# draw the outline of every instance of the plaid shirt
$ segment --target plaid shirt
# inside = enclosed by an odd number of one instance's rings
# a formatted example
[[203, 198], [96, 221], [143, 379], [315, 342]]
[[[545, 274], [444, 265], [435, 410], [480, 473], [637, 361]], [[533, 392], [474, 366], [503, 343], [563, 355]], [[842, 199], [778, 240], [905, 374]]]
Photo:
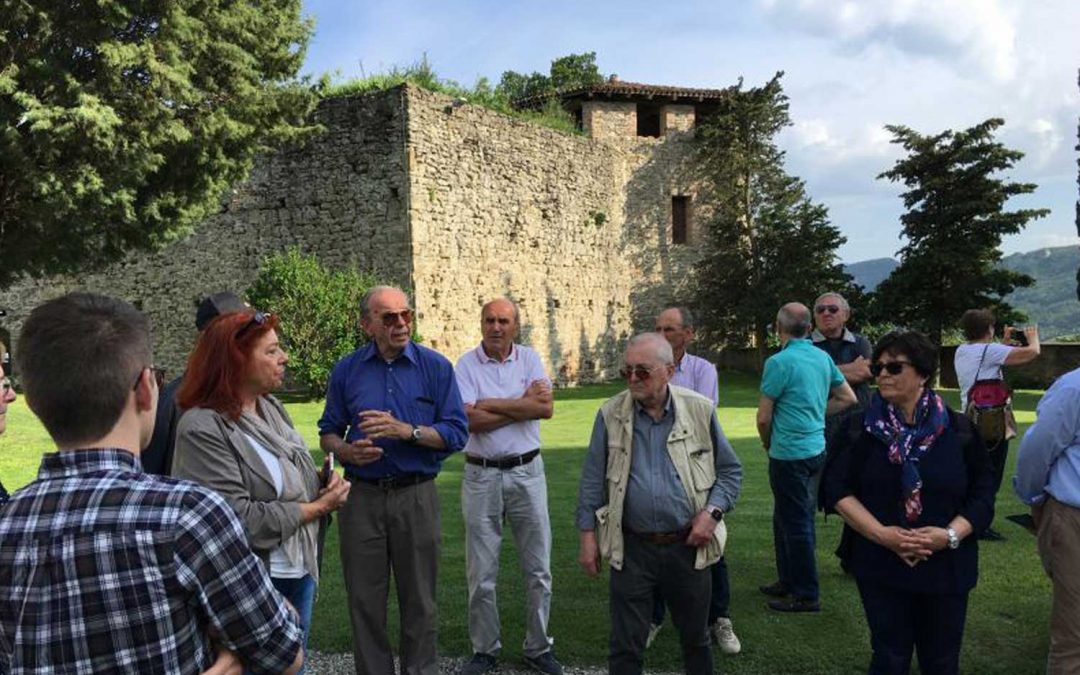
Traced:
[[278, 673], [290, 666], [302, 644], [302, 629], [273, 588], [259, 560], [251, 553], [244, 530], [233, 510], [219, 495], [189, 482], [143, 474], [138, 459], [129, 452], [111, 449], [58, 452], [44, 456], [36, 481], [16, 492], [0, 510], [0, 673], [200, 673], [214, 660], [209, 635], [238, 654], [252, 673]]

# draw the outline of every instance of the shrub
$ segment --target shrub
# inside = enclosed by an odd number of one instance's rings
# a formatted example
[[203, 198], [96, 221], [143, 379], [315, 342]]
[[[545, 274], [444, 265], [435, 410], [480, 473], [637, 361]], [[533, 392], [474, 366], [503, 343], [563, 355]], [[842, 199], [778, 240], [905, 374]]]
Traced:
[[262, 262], [258, 276], [246, 295], [253, 307], [279, 315], [281, 340], [290, 357], [289, 368], [293, 381], [318, 398], [324, 397], [330, 373], [335, 362], [368, 340], [359, 327], [361, 297], [371, 287], [379, 284], [373, 276], [352, 269], [330, 270], [323, 266], [314, 255], [305, 255], [295, 248], [268, 257]]

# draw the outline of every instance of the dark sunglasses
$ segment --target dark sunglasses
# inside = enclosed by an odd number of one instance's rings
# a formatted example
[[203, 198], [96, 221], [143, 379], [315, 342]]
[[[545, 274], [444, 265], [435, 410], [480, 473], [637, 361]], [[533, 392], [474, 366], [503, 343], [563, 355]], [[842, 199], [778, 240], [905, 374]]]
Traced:
[[817, 305], [815, 308], [815, 312], [818, 314], [828, 313], [831, 314], [835, 314], [839, 312], [841, 308], [837, 305], [833, 304], [826, 305]]
[[910, 362], [904, 361], [892, 361], [886, 363], [876, 362], [870, 366], [870, 371], [875, 378], [879, 376], [884, 371], [891, 375], [899, 375], [905, 366], [914, 366]]
[[153, 366], [147, 366], [140, 370], [132, 387], [133, 391], [138, 385], [138, 384], [141, 379], [142, 373], [145, 369], [149, 368], [153, 375], [156, 384], [159, 390], [164, 386], [167, 371], [165, 368]]
[[260, 326], [268, 322], [273, 315], [269, 313], [265, 313], [260, 311], [256, 311], [251, 318], [236, 334], [236, 339], [238, 340], [249, 330], [256, 325]]
[[640, 381], [647, 381], [651, 376], [652, 371], [656, 369], [659, 366], [654, 366], [650, 368], [644, 366], [639, 365], [635, 366], [626, 366], [619, 371], [621, 376], [625, 379], [630, 379], [632, 374]]
[[410, 324], [413, 319], [413, 310], [409, 309], [405, 309], [398, 312], [385, 312], [380, 315], [382, 323], [385, 327], [391, 327], [397, 324], [399, 317], [403, 323]]
[[9, 392], [13, 391], [14, 386], [11, 380], [7, 377], [3, 377], [0, 381], [0, 396], [7, 398]]

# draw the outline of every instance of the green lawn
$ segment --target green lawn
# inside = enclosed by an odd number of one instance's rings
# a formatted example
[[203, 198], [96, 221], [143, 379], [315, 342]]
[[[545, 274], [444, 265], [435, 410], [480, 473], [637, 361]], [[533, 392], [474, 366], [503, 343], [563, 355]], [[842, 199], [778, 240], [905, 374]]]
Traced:
[[[719, 671], [731, 673], [864, 673], [869, 659], [868, 636], [854, 582], [842, 575], [832, 553], [841, 528], [839, 518], [818, 519], [818, 555], [823, 611], [817, 615], [779, 615], [766, 610], [757, 586], [774, 580], [771, 534], [771, 498], [767, 484], [766, 459], [755, 436], [756, 380], [739, 374], [721, 373], [720, 422], [744, 464], [744, 488], [736, 510], [729, 517], [728, 559], [732, 586], [732, 618], [744, 650], [737, 657], [716, 656]], [[577, 481], [593, 418], [603, 400], [620, 389], [608, 384], [557, 392], [555, 418], [542, 424], [544, 454], [547, 470], [554, 541], [553, 560], [554, 594], [551, 623], [557, 654], [565, 663], [602, 665], [607, 657], [607, 580], [588, 580], [576, 565], [577, 535], [574, 526]], [[982, 544], [980, 584], [971, 596], [961, 672], [1023, 674], [1044, 672], [1050, 587], [1038, 561], [1034, 538], [1003, 517], [1025, 511], [1005, 484], [999, 496], [996, 528], [1008, 537], [1005, 542]], [[443, 552], [439, 582], [440, 650], [447, 655], [469, 654], [462, 517], [458, 506], [462, 461], [458, 455], [446, 462], [438, 481], [442, 503]], [[325, 651], [350, 651], [350, 634], [337, 548], [337, 529], [332, 529], [312, 634], [314, 648]], [[20, 400], [9, 412], [8, 431], [0, 440], [0, 476], [9, 488], [21, 486], [33, 477], [40, 452], [49, 447], [48, 438]], [[523, 634], [522, 587], [515, 553], [509, 544], [503, 550], [499, 589], [505, 660], [518, 661]], [[669, 621], [648, 656], [648, 667], [678, 671], [680, 662], [676, 635]], [[288, 409], [313, 448], [317, 446], [315, 423], [322, 409], [319, 403], [291, 403]], [[1022, 429], [1033, 420], [1039, 392], [1020, 392], [1015, 398]], [[391, 600], [391, 626], [397, 626], [396, 602]], [[956, 391], [946, 391], [950, 404], [957, 405]]]

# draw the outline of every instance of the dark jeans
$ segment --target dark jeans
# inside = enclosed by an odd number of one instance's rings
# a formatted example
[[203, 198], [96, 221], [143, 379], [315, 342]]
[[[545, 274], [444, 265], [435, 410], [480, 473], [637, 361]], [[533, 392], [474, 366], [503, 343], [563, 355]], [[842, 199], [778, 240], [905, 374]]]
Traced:
[[995, 500], [998, 491], [1002, 484], [1009, 446], [1008, 441], [1002, 441], [995, 446], [995, 448], [989, 451], [994, 481], [994, 490]]
[[712, 675], [713, 663], [707, 628], [707, 621], [711, 582], [709, 570], [694, 570], [696, 549], [680, 544], [653, 544], [628, 534], [624, 536], [625, 552], [622, 570], [610, 570], [610, 605], [611, 627], [609, 642], [609, 672], [613, 675], [637, 675], [643, 672], [644, 654], [654, 596], [658, 589], [670, 609], [672, 618], [680, 637], [685, 672], [694, 675]]
[[796, 598], [814, 601], [818, 600], [819, 593], [815, 554], [815, 518], [818, 484], [826, 456], [824, 452], [815, 457], [801, 460], [769, 460], [769, 479], [774, 498], [773, 525], [774, 543], [778, 580]]
[[913, 652], [917, 650], [920, 672], [924, 675], [956, 675], [959, 671], [959, 656], [964, 629], [968, 596], [967, 592], [952, 594], [922, 594], [895, 590], [873, 582], [859, 580], [858, 584], [871, 636], [872, 657], [869, 671], [870, 675], [905, 675], [909, 673]]
[[[720, 617], [729, 618], [730, 590], [728, 571], [725, 558], [721, 557], [711, 568], [711, 576], [712, 588], [708, 618], [708, 625], [712, 624]], [[657, 625], [662, 625], [666, 609], [662, 595], [657, 591], [654, 600], [653, 611], [651, 623]]]

